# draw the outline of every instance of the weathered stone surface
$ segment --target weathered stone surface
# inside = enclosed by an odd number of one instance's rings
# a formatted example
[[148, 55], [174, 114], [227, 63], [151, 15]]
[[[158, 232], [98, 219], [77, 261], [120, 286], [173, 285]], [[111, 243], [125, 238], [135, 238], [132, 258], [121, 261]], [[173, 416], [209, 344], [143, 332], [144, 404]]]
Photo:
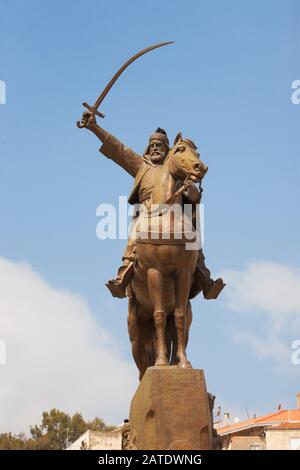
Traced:
[[130, 410], [130, 422], [131, 434], [130, 439], [133, 446], [142, 450], [177, 450], [182, 449], [187, 450], [212, 449], [212, 422], [203, 370], [181, 369], [175, 366], [149, 367], [148, 368], [132, 400]]

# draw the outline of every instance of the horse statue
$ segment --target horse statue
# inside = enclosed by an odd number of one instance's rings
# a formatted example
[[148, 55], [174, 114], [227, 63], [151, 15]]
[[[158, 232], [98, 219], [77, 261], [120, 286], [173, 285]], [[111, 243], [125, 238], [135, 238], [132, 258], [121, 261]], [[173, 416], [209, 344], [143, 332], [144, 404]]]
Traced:
[[[131, 281], [127, 289], [128, 303], [128, 329], [134, 359], [142, 379], [147, 367], [153, 366], [176, 365], [181, 368], [192, 368], [186, 354], [189, 331], [192, 320], [192, 313], [189, 295], [196, 266], [199, 248], [187, 249], [186, 245], [193, 230], [193, 222], [177, 211], [173, 211], [171, 207], [176, 204], [183, 207], [183, 193], [192, 182], [200, 182], [207, 171], [207, 167], [201, 160], [193, 142], [183, 138], [179, 132], [162, 166], [161, 175], [156, 182], [150, 199], [142, 211], [135, 226], [136, 248], [136, 260]], [[149, 221], [151, 226], [151, 237], [149, 233]]]

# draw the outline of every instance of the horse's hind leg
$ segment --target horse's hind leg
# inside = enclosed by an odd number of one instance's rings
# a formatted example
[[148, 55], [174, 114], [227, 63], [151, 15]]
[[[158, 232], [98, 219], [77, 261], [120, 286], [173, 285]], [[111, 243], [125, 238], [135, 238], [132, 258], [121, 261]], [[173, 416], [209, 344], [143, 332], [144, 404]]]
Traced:
[[[167, 326], [167, 332], [169, 341], [172, 341], [172, 353], [170, 357], [170, 365], [177, 365], [179, 361], [177, 357], [178, 340], [177, 336], [177, 332], [175, 324], [175, 319], [174, 314], [168, 317]], [[185, 348], [187, 347], [189, 336], [189, 332], [192, 321], [192, 310], [190, 301], [188, 301], [186, 313], [185, 336]]]
[[164, 303], [164, 282], [163, 277], [160, 271], [150, 268], [147, 272], [148, 284], [148, 288], [149, 292], [154, 308], [154, 313], [153, 313], [157, 335], [157, 344], [156, 359], [155, 366], [164, 365], [168, 365], [167, 351], [165, 337], [166, 313]]
[[178, 367], [186, 368], [190, 368], [192, 367], [186, 356], [186, 346], [188, 338], [188, 331], [190, 324], [191, 319], [190, 310], [187, 319], [188, 303], [188, 298], [191, 282], [191, 277], [192, 275], [190, 269], [184, 269], [179, 272], [176, 276], [175, 284], [176, 300], [176, 306], [174, 314], [175, 318], [175, 323], [177, 331], [178, 344], [177, 351], [177, 357], [179, 361]]
[[144, 347], [143, 347], [140, 328], [139, 329], [138, 314], [138, 307], [135, 299], [131, 292], [128, 301], [128, 331], [132, 349], [132, 354], [135, 362], [139, 370], [141, 378], [145, 371], [147, 367]]

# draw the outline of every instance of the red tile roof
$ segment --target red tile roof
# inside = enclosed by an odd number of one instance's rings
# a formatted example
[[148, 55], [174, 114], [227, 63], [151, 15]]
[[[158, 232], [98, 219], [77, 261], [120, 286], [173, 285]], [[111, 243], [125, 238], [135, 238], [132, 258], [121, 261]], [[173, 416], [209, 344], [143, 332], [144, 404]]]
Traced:
[[296, 423], [281, 423], [281, 424], [269, 427], [268, 430], [272, 430], [289, 429], [295, 429], [300, 431], [300, 422]]
[[222, 428], [217, 429], [218, 434], [222, 435], [235, 433], [236, 432], [254, 427], [259, 427], [279, 425], [283, 423], [287, 424], [290, 423], [297, 423], [298, 426], [300, 426], [300, 409], [293, 410], [281, 410], [277, 412], [268, 414], [255, 418], [222, 427]]

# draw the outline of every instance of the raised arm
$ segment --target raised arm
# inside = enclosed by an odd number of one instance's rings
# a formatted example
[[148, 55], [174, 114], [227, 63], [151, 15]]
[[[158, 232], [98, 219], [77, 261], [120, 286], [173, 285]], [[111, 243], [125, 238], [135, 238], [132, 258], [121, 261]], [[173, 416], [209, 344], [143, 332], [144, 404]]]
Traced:
[[135, 177], [143, 162], [142, 158], [132, 150], [128, 147], [123, 144], [115, 137], [102, 128], [98, 125], [96, 120], [95, 115], [89, 112], [84, 112], [82, 118], [82, 122], [85, 123], [85, 127], [95, 134], [103, 144], [99, 150], [102, 153], [108, 158], [112, 159], [116, 163], [128, 172], [131, 176]]

